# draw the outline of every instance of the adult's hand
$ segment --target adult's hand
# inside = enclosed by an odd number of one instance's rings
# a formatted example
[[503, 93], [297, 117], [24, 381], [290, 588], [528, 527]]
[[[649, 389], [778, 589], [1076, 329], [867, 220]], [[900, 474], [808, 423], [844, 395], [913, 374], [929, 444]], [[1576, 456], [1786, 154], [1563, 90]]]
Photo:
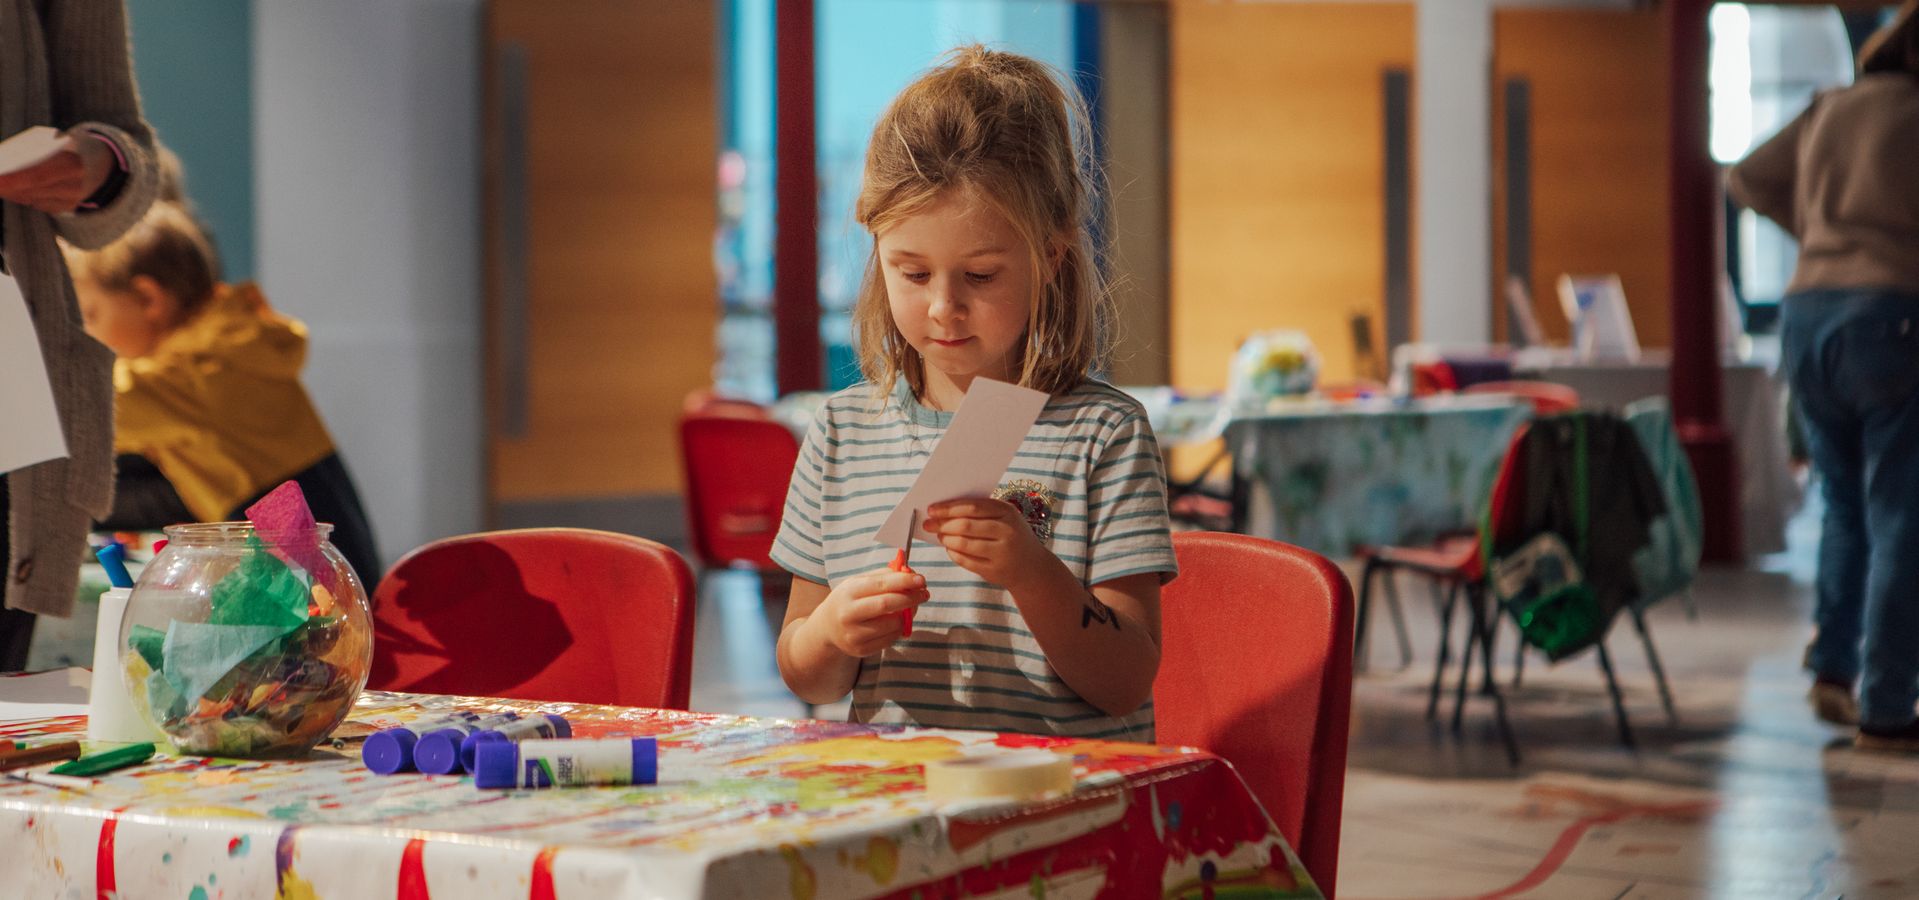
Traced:
[[102, 141], [85, 132], [68, 132], [73, 147], [27, 168], [0, 175], [0, 198], [52, 214], [70, 213], [103, 184], [116, 163], [113, 153]]

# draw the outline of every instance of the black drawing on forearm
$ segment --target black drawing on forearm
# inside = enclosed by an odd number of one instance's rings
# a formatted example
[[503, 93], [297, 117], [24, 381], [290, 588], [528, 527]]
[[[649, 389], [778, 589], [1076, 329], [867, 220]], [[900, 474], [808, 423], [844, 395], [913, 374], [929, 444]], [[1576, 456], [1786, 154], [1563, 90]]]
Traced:
[[1082, 629], [1087, 628], [1096, 623], [1103, 624], [1111, 624], [1115, 631], [1120, 631], [1120, 621], [1115, 611], [1092, 595], [1088, 594], [1083, 608], [1082, 619]]

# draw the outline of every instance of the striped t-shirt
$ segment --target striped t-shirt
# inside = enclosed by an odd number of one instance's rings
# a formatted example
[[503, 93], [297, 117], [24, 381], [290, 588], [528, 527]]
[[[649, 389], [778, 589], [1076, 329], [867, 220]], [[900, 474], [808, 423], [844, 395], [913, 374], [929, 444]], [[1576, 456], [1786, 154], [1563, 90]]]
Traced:
[[[1084, 701], [1055, 673], [1009, 594], [957, 565], [918, 532], [910, 563], [927, 581], [930, 598], [916, 612], [912, 636], [861, 662], [851, 711], [856, 721], [1141, 741], [1153, 740], [1152, 702], [1119, 719]], [[1157, 443], [1139, 403], [1109, 385], [1091, 380], [1049, 400], [1001, 482], [1025, 493], [1042, 488], [1053, 497], [1049, 549], [1087, 586], [1134, 574], [1159, 572], [1165, 581], [1178, 571], [1170, 538], [1164, 473]], [[872, 385], [858, 385], [830, 396], [809, 430], [795, 469], [772, 558], [800, 578], [828, 585], [887, 566], [895, 549], [874, 542], [874, 533], [916, 479], [953, 416], [929, 409], [913, 398], [902, 382], [883, 403]], [[1078, 609], [1084, 597], [1058, 598]]]

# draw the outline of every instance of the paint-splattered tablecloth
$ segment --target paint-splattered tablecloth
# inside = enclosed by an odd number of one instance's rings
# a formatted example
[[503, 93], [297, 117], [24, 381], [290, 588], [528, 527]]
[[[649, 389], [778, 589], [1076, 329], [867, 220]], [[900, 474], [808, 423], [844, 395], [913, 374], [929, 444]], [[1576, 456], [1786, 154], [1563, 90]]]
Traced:
[[[385, 728], [453, 709], [558, 713], [572, 721], [576, 737], [657, 736], [662, 750], [658, 786], [509, 792], [478, 791], [467, 776], [374, 775], [359, 764], [357, 744], [323, 745], [303, 761], [266, 762], [177, 757], [106, 775], [86, 793], [0, 780], [0, 897], [313, 898], [464, 898], [784, 898], [1000, 896], [1089, 897], [1318, 897], [1305, 872], [1231, 766], [1201, 751], [1133, 744], [519, 701], [367, 692], [350, 722]], [[1034, 745], [1074, 755], [1077, 787], [1072, 795], [1037, 802], [939, 806], [923, 792], [923, 762]], [[0, 738], [31, 740], [84, 733], [84, 717], [0, 722]]]
[[1248, 484], [1247, 532], [1300, 545], [1328, 555], [1345, 556], [1362, 546], [1420, 544], [1451, 530], [1474, 526], [1510, 437], [1530, 413], [1523, 404], [1503, 394], [1402, 400], [1381, 399], [1356, 402], [1304, 401], [1279, 405], [1259, 415], [1236, 414], [1225, 428], [1225, 442], [1233, 456], [1235, 475]]

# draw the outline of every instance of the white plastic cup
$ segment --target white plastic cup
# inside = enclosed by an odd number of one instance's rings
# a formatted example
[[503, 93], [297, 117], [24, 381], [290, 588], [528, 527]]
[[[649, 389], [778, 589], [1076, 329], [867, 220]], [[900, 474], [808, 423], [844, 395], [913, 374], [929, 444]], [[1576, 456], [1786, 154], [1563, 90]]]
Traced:
[[111, 588], [100, 596], [91, 673], [87, 738], [92, 741], [111, 742], [135, 742], [164, 741], [165, 737], [140, 714], [132, 702], [122, 676], [118, 640], [120, 629], [132, 588]]

